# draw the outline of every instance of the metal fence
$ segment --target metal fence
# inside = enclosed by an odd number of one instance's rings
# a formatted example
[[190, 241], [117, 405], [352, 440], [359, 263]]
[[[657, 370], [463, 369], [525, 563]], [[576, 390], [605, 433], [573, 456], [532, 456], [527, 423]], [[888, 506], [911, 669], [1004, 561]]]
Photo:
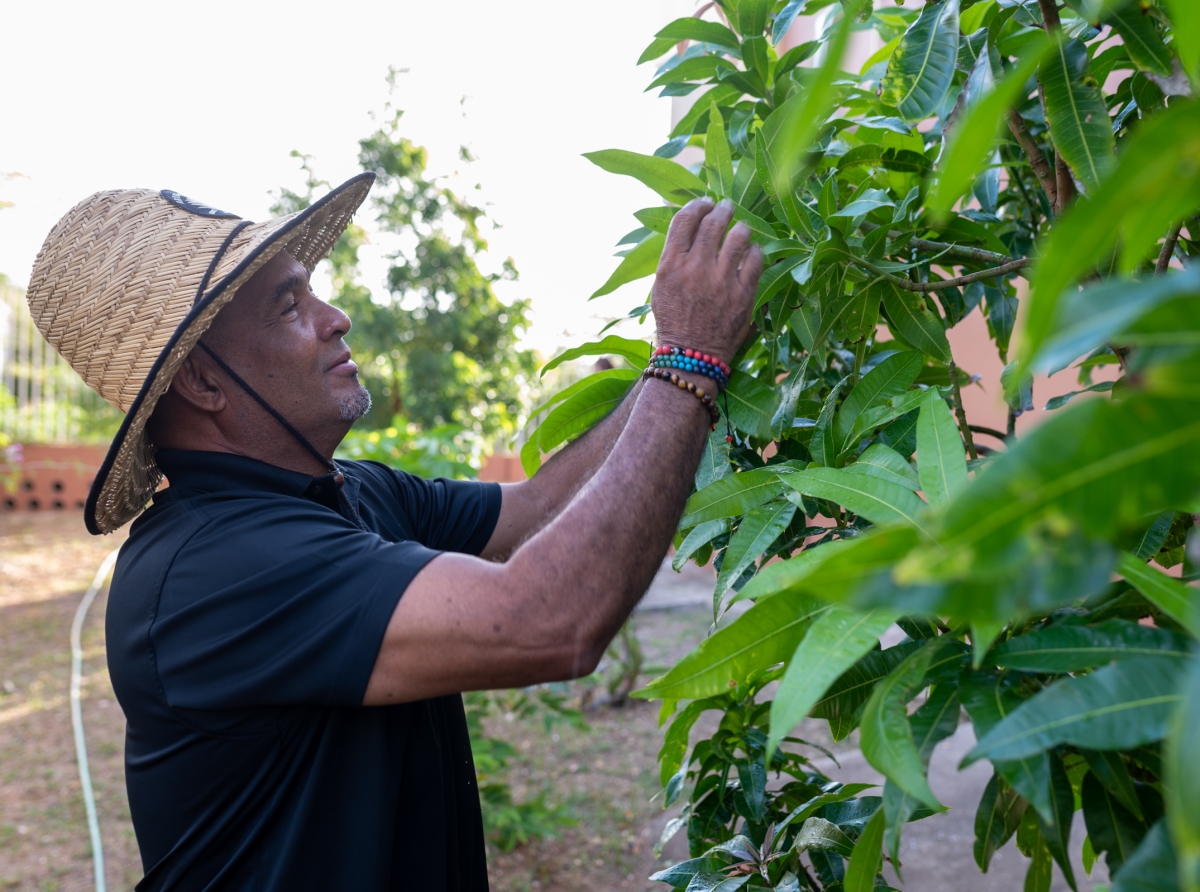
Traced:
[[23, 289], [13, 286], [0, 275], [0, 433], [8, 440], [23, 443], [60, 443], [102, 440], [111, 435], [120, 420], [119, 413], [87, 387], [74, 371], [40, 335], [28, 310]]

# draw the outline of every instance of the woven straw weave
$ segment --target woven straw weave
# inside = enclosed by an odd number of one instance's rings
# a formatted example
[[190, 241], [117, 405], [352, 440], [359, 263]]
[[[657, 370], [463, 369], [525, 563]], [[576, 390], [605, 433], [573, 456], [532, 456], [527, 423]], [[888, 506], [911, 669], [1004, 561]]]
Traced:
[[99, 192], [74, 206], [51, 231], [36, 259], [27, 294], [31, 314], [40, 332], [95, 392], [120, 410], [129, 414], [92, 489], [86, 520], [92, 532], [112, 532], [144, 509], [162, 479], [145, 433], [146, 423], [185, 358], [235, 291], [280, 250], [286, 249], [310, 271], [334, 244], [369, 190], [373, 178], [366, 174], [347, 182], [307, 209], [288, 216], [246, 226], [233, 237], [208, 278], [205, 293], [197, 300], [197, 290], [223, 244], [242, 222], [238, 218], [205, 216], [180, 208], [153, 190], [130, 190]]

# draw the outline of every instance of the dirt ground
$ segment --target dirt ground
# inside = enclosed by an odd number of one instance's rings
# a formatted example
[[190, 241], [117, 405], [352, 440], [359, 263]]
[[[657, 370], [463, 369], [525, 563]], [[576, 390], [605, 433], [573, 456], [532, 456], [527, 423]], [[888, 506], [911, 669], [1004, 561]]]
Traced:
[[[69, 630], [77, 605], [103, 558], [123, 541], [123, 534], [100, 538], [86, 534], [79, 513], [0, 515], [0, 891], [83, 892], [93, 888], [90, 844], [75, 760], [68, 700], [70, 667]], [[518, 798], [545, 792], [550, 800], [564, 805], [578, 823], [559, 838], [533, 843], [509, 853], [491, 852], [492, 887], [499, 891], [664, 888], [645, 879], [662, 865], [651, 852], [667, 816], [650, 798], [658, 791], [656, 755], [660, 740], [656, 706], [637, 702], [621, 709], [601, 708], [588, 713], [589, 732], [560, 725], [548, 733], [538, 725], [496, 723], [492, 730], [519, 750], [510, 779]], [[104, 662], [103, 617], [107, 599], [103, 591], [92, 606], [84, 630], [83, 716], [104, 847], [107, 886], [114, 890], [130, 890], [141, 877], [141, 866], [129, 816], [123, 781], [124, 718], [112, 692]], [[649, 664], [666, 665], [686, 653], [706, 632], [708, 612], [701, 608], [677, 608], [639, 614], [637, 627]]]

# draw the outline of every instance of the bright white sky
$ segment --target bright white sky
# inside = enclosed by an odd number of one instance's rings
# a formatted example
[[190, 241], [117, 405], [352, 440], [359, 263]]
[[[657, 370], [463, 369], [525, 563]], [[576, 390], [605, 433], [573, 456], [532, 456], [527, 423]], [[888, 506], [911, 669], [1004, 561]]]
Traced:
[[[604, 3], [359, 0], [355, 2], [209, 2], [197, 4], [116, 2], [10, 3], [0, 15], [6, 37], [0, 64], [0, 170], [25, 176], [0, 180], [0, 198], [16, 205], [0, 212], [0, 271], [24, 286], [41, 241], [58, 218], [80, 199], [103, 188], [174, 188], [199, 201], [258, 220], [268, 217], [269, 189], [303, 183], [292, 148], [314, 155], [318, 173], [335, 184], [356, 173], [357, 140], [374, 128], [369, 114], [386, 100], [387, 66], [406, 68], [395, 103], [405, 110], [405, 135], [428, 148], [433, 173], [463, 172], [462, 192], [480, 181], [491, 215], [503, 227], [490, 237], [493, 266], [511, 254], [522, 276], [500, 294], [532, 299], [535, 318], [526, 342], [548, 355], [641, 302], [647, 282], [635, 283], [589, 304], [587, 298], [616, 266], [613, 243], [638, 224], [630, 212], [658, 200], [635, 180], [604, 173], [579, 156], [586, 151], [617, 147], [649, 154], [667, 138], [671, 102], [643, 92], [654, 66], [633, 67], [638, 55], [662, 24], [695, 11], [696, 0], [610, 0]], [[381, 290], [383, 263], [368, 266], [368, 285]], [[464, 143], [479, 160], [466, 168], [456, 158]]]

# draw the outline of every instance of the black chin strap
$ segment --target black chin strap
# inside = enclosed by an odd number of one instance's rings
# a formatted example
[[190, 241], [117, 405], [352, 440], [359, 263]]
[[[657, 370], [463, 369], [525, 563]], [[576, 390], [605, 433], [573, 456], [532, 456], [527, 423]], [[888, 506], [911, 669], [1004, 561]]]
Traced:
[[280, 413], [261, 396], [211, 349], [201, 340], [199, 345], [218, 365], [226, 374], [281, 424], [294, 439], [306, 448], [313, 457], [328, 469], [334, 478], [334, 482], [340, 487], [344, 482], [344, 477], [336, 465], [330, 460], [326, 458]]

